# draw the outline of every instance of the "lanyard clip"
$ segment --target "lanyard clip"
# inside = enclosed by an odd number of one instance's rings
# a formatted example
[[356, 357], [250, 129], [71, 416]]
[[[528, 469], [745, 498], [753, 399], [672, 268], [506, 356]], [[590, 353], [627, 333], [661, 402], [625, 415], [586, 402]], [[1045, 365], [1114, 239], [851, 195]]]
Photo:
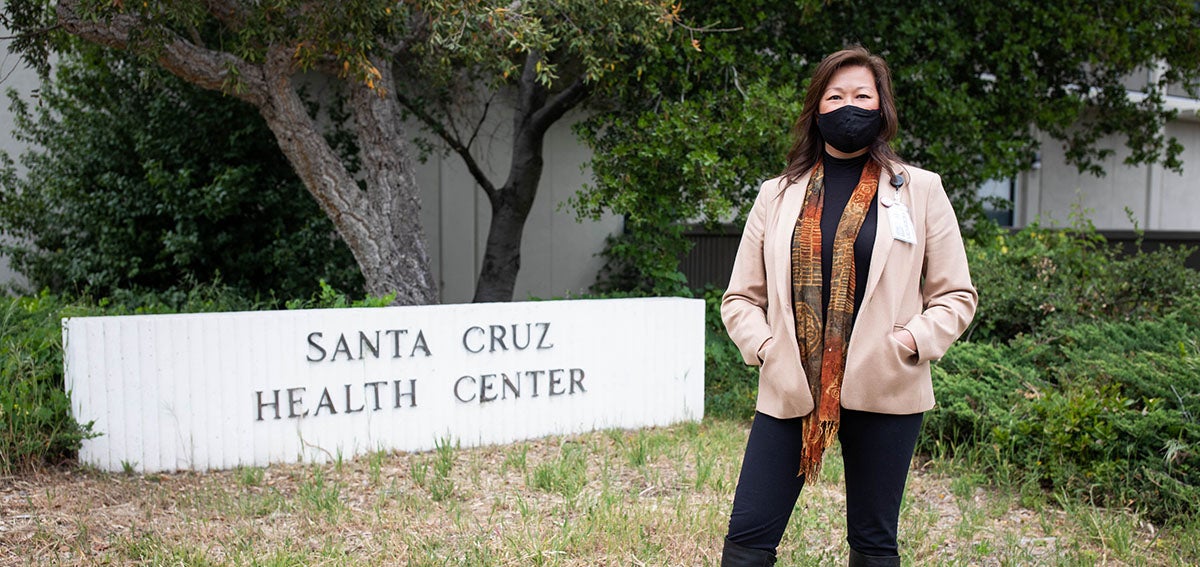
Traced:
[[900, 189], [906, 181], [902, 173], [897, 173], [890, 179], [890, 184], [894, 189], [894, 197], [890, 198], [885, 197], [880, 200], [880, 203], [887, 207], [901, 203], [900, 194]]

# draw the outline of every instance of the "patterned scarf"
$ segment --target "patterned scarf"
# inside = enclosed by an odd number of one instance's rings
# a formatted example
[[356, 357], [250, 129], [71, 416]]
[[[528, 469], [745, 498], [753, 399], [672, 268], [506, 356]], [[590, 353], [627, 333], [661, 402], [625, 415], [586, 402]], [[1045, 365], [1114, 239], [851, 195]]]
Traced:
[[792, 298], [802, 364], [807, 376], [815, 406], [814, 411], [802, 418], [803, 441], [799, 473], [812, 481], [819, 472], [824, 451], [836, 436], [840, 421], [840, 395], [846, 360], [846, 350], [854, 317], [855, 277], [854, 244], [878, 188], [880, 165], [869, 160], [838, 223], [833, 246], [828, 312], [822, 316], [822, 248], [821, 219], [824, 197], [823, 164], [818, 161], [807, 188], [801, 214], [794, 231], [791, 256]]

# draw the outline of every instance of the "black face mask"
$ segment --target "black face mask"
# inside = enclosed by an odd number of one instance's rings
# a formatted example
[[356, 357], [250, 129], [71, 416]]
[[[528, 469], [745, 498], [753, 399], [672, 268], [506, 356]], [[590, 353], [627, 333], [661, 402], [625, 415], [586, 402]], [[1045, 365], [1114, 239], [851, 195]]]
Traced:
[[836, 110], [826, 113], [817, 115], [817, 127], [824, 140], [836, 149], [845, 153], [853, 153], [868, 147], [877, 137], [882, 126], [882, 117], [881, 110], [866, 110], [851, 104], [847, 104]]

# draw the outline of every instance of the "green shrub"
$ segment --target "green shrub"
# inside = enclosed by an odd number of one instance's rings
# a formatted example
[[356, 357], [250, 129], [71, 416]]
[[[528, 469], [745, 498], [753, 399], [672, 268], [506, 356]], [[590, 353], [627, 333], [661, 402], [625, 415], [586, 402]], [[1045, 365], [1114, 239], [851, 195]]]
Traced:
[[0, 326], [4, 331], [0, 338], [0, 475], [42, 463], [55, 463], [71, 458], [83, 439], [91, 435], [89, 424], [77, 424], [71, 417], [70, 402], [63, 386], [61, 325], [58, 318], [65, 307], [56, 297], [44, 294], [36, 297], [0, 298]]
[[1126, 321], [1155, 317], [1175, 309], [1181, 302], [1200, 295], [1200, 274], [1186, 267], [1184, 261], [1194, 250], [1186, 247], [1164, 248], [1151, 252], [1141, 251], [1123, 256], [1087, 223], [1069, 230], [1046, 229], [1034, 224], [1013, 233], [989, 225], [983, 227], [967, 244], [973, 281], [980, 294], [979, 309], [965, 337], [971, 340], [1007, 340], [1022, 334], [1036, 333], [1047, 327], [1099, 320]]
[[[346, 288], [362, 287], [362, 275], [349, 250], [294, 171], [257, 109], [233, 97], [186, 83], [145, 58], [101, 47], [74, 42], [61, 45], [51, 76], [41, 86], [35, 106], [12, 94], [10, 109], [15, 125], [10, 135], [30, 146], [18, 158], [21, 168], [9, 157], [0, 157], [0, 232], [11, 238], [0, 241], [0, 249], [35, 290], [47, 288], [58, 294], [84, 292], [107, 297], [122, 289], [155, 289], [187, 294], [195, 282], [221, 281], [245, 294], [276, 292], [290, 298], [308, 292], [320, 277]], [[331, 124], [340, 124], [336, 110], [330, 109]], [[334, 138], [346, 134], [341, 127], [335, 127]]]
[[737, 347], [728, 337], [720, 316], [720, 307], [723, 291], [709, 287], [703, 291], [706, 304], [705, 387], [705, 399], [706, 415], [719, 418], [734, 419], [750, 419], [753, 415], [755, 406], [758, 382], [758, 369], [745, 364]]
[[1036, 369], [1021, 363], [1013, 354], [1015, 348], [989, 343], [960, 343], [953, 346], [943, 359], [931, 369], [938, 407], [926, 414], [919, 450], [931, 454], [939, 446], [958, 447], [969, 446], [988, 441], [992, 428], [1020, 401], [1020, 394], [1024, 385], [1041, 383], [1041, 379]]
[[683, 235], [685, 227], [677, 224], [670, 224], [664, 227], [649, 227], [627, 221], [625, 232], [607, 237], [601, 255], [605, 260], [591, 291], [603, 294], [626, 292], [641, 295], [670, 296], [688, 296], [691, 292], [686, 277], [679, 269], [680, 259], [686, 256], [691, 244]]
[[966, 343], [955, 345], [935, 367], [934, 388], [940, 405], [928, 414], [920, 449], [969, 460], [972, 467], [985, 472], [1005, 472], [1007, 477], [1033, 479], [1050, 491], [1100, 505], [1135, 508], [1154, 520], [1173, 521], [1193, 516], [1200, 497], [1200, 346], [1200, 329], [1193, 324], [1195, 313], [1189, 309], [1167, 314], [1158, 320], [1080, 323], [1055, 328], [1055, 336], [1023, 336], [1006, 344]]
[[972, 467], [1012, 478], [1033, 480], [1056, 493], [1102, 505], [1137, 508], [1153, 519], [1171, 521], [1194, 516], [1200, 489], [1200, 275], [1183, 263], [1194, 250], [1184, 247], [1121, 255], [1085, 222], [1068, 231], [1029, 226], [1013, 234], [986, 226], [967, 244], [973, 278], [980, 294], [979, 310], [965, 337], [934, 368], [934, 387], [940, 406], [928, 413], [920, 450], [968, 460]]
[[1044, 391], [1030, 390], [1027, 403], [1016, 406], [1009, 418], [996, 425], [993, 442], [1013, 448], [1012, 463], [1038, 475], [1044, 485], [1105, 505], [1135, 507], [1160, 520], [1194, 513], [1200, 490], [1200, 329], [1186, 325], [1177, 316], [1169, 315], [1160, 321], [1082, 324], [1066, 330], [1041, 346], [1044, 355], [1034, 358], [1051, 383]]
[[322, 279], [318, 282], [319, 288], [309, 299], [299, 299], [286, 301], [284, 306], [288, 309], [346, 308], [351, 307], [383, 307], [391, 305], [395, 299], [395, 293], [377, 298], [368, 297], [360, 299], [355, 299], [336, 289]]

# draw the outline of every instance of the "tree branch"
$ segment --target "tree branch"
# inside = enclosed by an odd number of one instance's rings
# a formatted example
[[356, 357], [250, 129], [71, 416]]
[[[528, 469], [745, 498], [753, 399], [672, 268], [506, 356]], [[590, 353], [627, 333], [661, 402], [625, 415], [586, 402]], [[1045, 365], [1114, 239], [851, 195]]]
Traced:
[[453, 137], [465, 148], [470, 148], [470, 143], [462, 143], [463, 136], [463, 132], [456, 120], [459, 115], [466, 113], [455, 112], [451, 98], [436, 96], [434, 102], [429, 106], [436, 106], [436, 111], [424, 110], [431, 118], [439, 116], [439, 112], [441, 118], [440, 123], [449, 136]]
[[469, 145], [465, 144], [456, 136], [447, 130], [445, 126], [424, 110], [397, 90], [396, 95], [399, 102], [431, 130], [446, 142], [464, 161], [471, 175], [482, 188], [489, 199], [494, 201], [497, 195], [497, 191], [494, 185], [471, 154], [469, 150]]
[[[250, 63], [229, 53], [207, 49], [186, 40], [173, 33], [163, 30], [170, 39], [162, 45], [156, 47], [153, 53], [161, 66], [190, 83], [212, 90], [224, 91], [260, 107], [267, 100], [265, 75], [261, 66]], [[61, 0], [55, 9], [60, 24], [67, 32], [93, 42], [118, 49], [135, 51], [145, 47], [135, 44], [131, 39], [131, 35], [142, 22], [133, 14], [119, 14], [107, 20], [94, 20], [79, 14], [80, 0]]]
[[583, 77], [579, 77], [568, 87], [551, 98], [541, 109], [534, 113], [531, 120], [531, 127], [544, 132], [556, 121], [564, 116], [566, 112], [579, 105], [591, 92], [591, 86], [585, 81]]
[[356, 243], [350, 245], [356, 256], [360, 253], [355, 247], [368, 242], [363, 227], [372, 226], [370, 208], [362, 206], [365, 196], [360, 191], [339, 157], [320, 133], [301, 98], [293, 86], [290, 75], [295, 66], [289, 49], [277, 46], [269, 49], [264, 61], [264, 74], [272, 78], [270, 82], [264, 81], [266, 101], [259, 108], [285, 154], [318, 203], [338, 228], [343, 237]]
[[[12, 35], [0, 36], [0, 41], [12, 41], [24, 38], [48, 34], [58, 30], [61, 26], [61, 24], [56, 24], [54, 25]], [[5, 25], [11, 25], [13, 24], [7, 23]]]
[[418, 11], [410, 16], [407, 28], [410, 32], [394, 42], [381, 42], [379, 46], [386, 59], [393, 60], [407, 53], [413, 45], [422, 41], [428, 36], [430, 19], [424, 12]]
[[519, 90], [515, 120], [515, 132], [527, 128], [542, 134], [569, 110], [581, 103], [591, 92], [591, 87], [581, 75], [565, 89], [547, 100], [549, 95], [547, 89], [539, 83], [536, 69], [544, 54], [539, 51], [533, 50], [527, 56], [519, 82]]
[[480, 117], [472, 132], [471, 136], [466, 143], [466, 147], [471, 147], [476, 139], [482, 127], [485, 122], [491, 105], [499, 91], [493, 91], [484, 103], [483, 109]]
[[538, 50], [531, 50], [527, 55], [519, 81], [519, 88], [515, 118], [515, 126], [514, 131], [521, 131], [524, 126], [543, 106], [547, 95], [544, 87], [538, 83], [537, 72], [537, 66], [544, 54]]

